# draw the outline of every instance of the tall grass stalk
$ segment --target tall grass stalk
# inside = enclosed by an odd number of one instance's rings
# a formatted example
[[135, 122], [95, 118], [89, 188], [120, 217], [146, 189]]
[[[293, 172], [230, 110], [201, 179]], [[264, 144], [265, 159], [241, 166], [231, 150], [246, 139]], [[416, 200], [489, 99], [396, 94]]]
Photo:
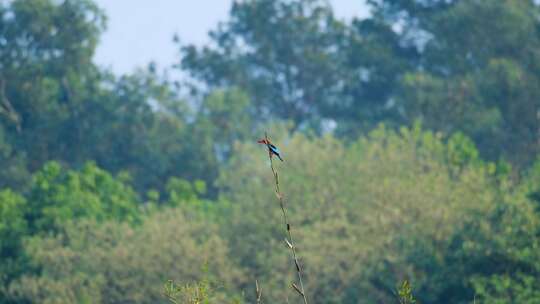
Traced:
[[[294, 283], [291, 284], [292, 288], [303, 298], [304, 304], [308, 304], [307, 298], [304, 287], [302, 276], [302, 269], [299, 262], [295, 243], [292, 234], [291, 229], [291, 225], [288, 218], [284, 200], [283, 196], [280, 190], [280, 187], [278, 174], [274, 167], [272, 155], [269, 150], [269, 154], [270, 166], [274, 177], [275, 183], [276, 195], [279, 201], [280, 206], [287, 236], [285, 240], [287, 247], [291, 250], [292, 256], [295, 266], [298, 279], [299, 287]], [[265, 131], [265, 138], [268, 143], [268, 137]]]
[[255, 292], [256, 302], [257, 304], [261, 304], [262, 290], [259, 285], [257, 280], [255, 280]]

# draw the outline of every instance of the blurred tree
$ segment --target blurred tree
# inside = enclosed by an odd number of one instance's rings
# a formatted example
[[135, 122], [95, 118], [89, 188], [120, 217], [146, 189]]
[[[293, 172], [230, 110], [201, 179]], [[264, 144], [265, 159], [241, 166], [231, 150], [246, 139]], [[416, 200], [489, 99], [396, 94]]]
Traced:
[[99, 166], [113, 173], [127, 171], [133, 176], [135, 188], [141, 193], [154, 189], [163, 191], [168, 177], [179, 176], [189, 180], [201, 179], [211, 185], [217, 171], [217, 163], [212, 146], [204, 146], [210, 134], [197, 142], [192, 133], [194, 128], [202, 129], [197, 132], [210, 132], [208, 127], [187, 127], [195, 114], [173, 90], [171, 83], [165, 78], [157, 75], [151, 67], [128, 76], [116, 77], [93, 64], [92, 59], [99, 36], [104, 28], [105, 17], [92, 0], [86, 0], [17, 0], [0, 3], [0, 55], [0, 160], [9, 165], [0, 174], [0, 189], [6, 187], [21, 189], [28, 185], [30, 172], [38, 171], [48, 160], [55, 160], [75, 168], [80, 168], [89, 160], [95, 161]]
[[[292, 120], [296, 128], [322, 131], [335, 126], [339, 135], [354, 137], [371, 129], [381, 122], [395, 127], [421, 119], [426, 127], [449, 134], [459, 130], [472, 138], [484, 156], [491, 160], [506, 158], [521, 167], [530, 163], [540, 151], [539, 141], [540, 89], [537, 78], [539, 66], [537, 50], [540, 44], [537, 18], [539, 7], [534, 1], [469, 1], [371, 0], [372, 14], [369, 18], [348, 23], [337, 20], [327, 2], [314, 0], [279, 1], [267, 0], [252, 0], [234, 3], [229, 19], [209, 35], [214, 45], [202, 47], [183, 46], [180, 67], [194, 77], [203, 92], [213, 88], [240, 87], [250, 96], [250, 112], [261, 121], [276, 119]], [[501, 21], [492, 26], [494, 16]]]
[[382, 120], [396, 119], [397, 111], [388, 103], [400, 74], [415, 65], [417, 56], [415, 47], [400, 44], [400, 38], [389, 25], [378, 19], [354, 20], [352, 24], [347, 24], [337, 19], [327, 1], [313, 0], [283, 1], [265, 0], [235, 1], [231, 10], [229, 21], [220, 25], [210, 36], [216, 46], [198, 48], [192, 45], [182, 47], [181, 68], [187, 71], [195, 78], [211, 88], [238, 86], [247, 92], [251, 100], [250, 112], [261, 122], [277, 119], [293, 120], [295, 128], [324, 131], [330, 122], [338, 122], [339, 132], [350, 135], [357, 135], [359, 131], [369, 129]]
[[144, 213], [140, 206], [138, 197], [134, 190], [127, 184], [127, 176], [121, 176], [115, 179], [108, 173], [98, 168], [93, 164], [88, 164], [79, 172], [66, 170], [57, 163], [50, 162], [34, 175], [27, 196], [23, 197], [9, 190], [0, 191], [0, 284], [0, 303], [11, 303], [6, 297], [5, 288], [15, 279], [21, 276], [41, 271], [27, 261], [29, 252], [23, 250], [22, 245], [25, 239], [38, 235], [53, 235], [63, 230], [64, 225], [68, 222], [89, 218], [101, 222], [108, 220], [122, 221], [132, 223], [140, 222]]
[[338, 47], [339, 41], [345, 34], [343, 24], [335, 19], [330, 8], [324, 1], [314, 0], [284, 2], [269, 0], [234, 2], [229, 21], [220, 25], [210, 36], [217, 46], [199, 48], [192, 46], [182, 46], [182, 56], [181, 67], [186, 70], [196, 79], [213, 88], [237, 86], [247, 91], [252, 104], [248, 112], [261, 123], [275, 118], [292, 119], [298, 126], [312, 124], [317, 127], [321, 117], [320, 106], [335, 101], [335, 91], [338, 87], [341, 73], [339, 69], [341, 60]]
[[[28, 233], [28, 229], [24, 214], [27, 209], [26, 200], [21, 196], [9, 190], [4, 190], [0, 192], [0, 283], [2, 287], [10, 283], [13, 276], [21, 273], [26, 270], [21, 262], [24, 259], [21, 257], [22, 247], [22, 237]], [[3, 303], [3, 290], [0, 286], [0, 303]]]
[[[163, 283], [169, 279], [185, 282], [196, 282], [204, 278], [219, 282], [223, 288], [214, 295], [219, 303], [226, 293], [232, 293], [231, 287], [242, 279], [242, 273], [232, 267], [226, 242], [218, 236], [214, 225], [198, 219], [196, 215], [187, 212], [166, 210], [152, 215], [136, 228], [115, 222], [99, 223], [95, 221], [85, 221], [73, 222], [65, 227], [65, 233], [40, 239], [35, 237], [27, 246], [33, 264], [38, 266], [43, 270], [37, 275], [26, 275], [10, 286], [9, 291], [12, 298], [18, 300], [29, 300], [34, 303], [155, 303], [164, 301], [162, 290]], [[202, 269], [205, 264], [209, 272], [205, 273]]]
[[[368, 303], [393, 301], [396, 283], [409, 278], [421, 303], [467, 303], [475, 296], [488, 303], [539, 303], [539, 286], [540, 164], [532, 167], [523, 179], [508, 175], [512, 167], [505, 162], [487, 163], [483, 160], [509, 159], [520, 171], [540, 154], [539, 5], [533, 0], [485, 1], [404, 0], [371, 0], [372, 17], [347, 23], [336, 19], [326, 0], [235, 0], [229, 20], [211, 33], [212, 47], [182, 46], [181, 67], [194, 78], [196, 98], [184, 101], [166, 77], [159, 76], [152, 67], [119, 78], [93, 64], [92, 56], [105, 23], [105, 16], [91, 0], [17, 0], [0, 2], [0, 220], [0, 282], [0, 297], [38, 302], [149, 302], [158, 299], [159, 286], [164, 282], [163, 269], [175, 279], [200, 279], [197, 268], [205, 256], [213, 258], [217, 278], [239, 290], [249, 290], [255, 277], [263, 280], [269, 301], [284, 301], [283, 287], [290, 282], [287, 252], [275, 248], [283, 245], [280, 210], [272, 202], [271, 178], [264, 149], [252, 143], [261, 127], [271, 121], [291, 120], [291, 128], [277, 127], [273, 131], [287, 161], [276, 165], [294, 225], [298, 226], [300, 253], [306, 266], [307, 290], [319, 303]], [[298, 129], [322, 133], [335, 127], [335, 136], [308, 136], [293, 132]], [[159, 204], [175, 206], [178, 210], [153, 213]], [[388, 125], [367, 133], [381, 121]], [[217, 202], [199, 199], [203, 196], [218, 198]], [[418, 120], [431, 131], [421, 130]]]
[[0, 121], [6, 131], [6, 139], [14, 150], [26, 153], [28, 161], [27, 167], [32, 171], [40, 168], [43, 162], [56, 155], [66, 154], [66, 149], [73, 148], [73, 143], [67, 143], [60, 131], [75, 132], [76, 128], [58, 128], [67, 127], [63, 122], [79, 113], [80, 105], [92, 87], [89, 80], [96, 77], [96, 70], [91, 61], [99, 34], [103, 28], [104, 17], [101, 11], [90, 1], [65, 1], [60, 4], [45, 0], [19, 0], [0, 3], [0, 73], [0, 96], [1, 100]]
[[[471, 136], [478, 145], [482, 153], [490, 159], [504, 157], [521, 166], [532, 162], [540, 151], [540, 92], [539, 81], [540, 57], [538, 53], [540, 42], [538, 14], [540, 8], [536, 2], [531, 0], [499, 1], [419, 1], [371, 0], [375, 14], [399, 28], [400, 38], [412, 40], [420, 51], [420, 62], [415, 72], [406, 73], [403, 77], [396, 98], [405, 118], [410, 122], [419, 118], [423, 120], [426, 127], [450, 133], [459, 130]], [[494, 23], [494, 17], [499, 21]]]
[[140, 218], [139, 201], [137, 194], [127, 183], [128, 176], [122, 175], [116, 179], [108, 173], [98, 168], [91, 163], [84, 166], [80, 172], [64, 170], [59, 164], [52, 162], [46, 164], [43, 169], [35, 174], [28, 198], [28, 212], [26, 216], [31, 234], [39, 234], [59, 230], [64, 223], [81, 218], [92, 218], [98, 221], [112, 220], [134, 222]]
[[[469, 303], [488, 279], [505, 274], [517, 279], [522, 278], [519, 270], [537, 266], [535, 248], [538, 216], [532, 212], [532, 203], [522, 196], [528, 191], [519, 191], [495, 164], [483, 162], [470, 139], [459, 133], [444, 140], [442, 134], [423, 130], [417, 125], [411, 129], [403, 128], [396, 132], [381, 127], [348, 147], [330, 136], [309, 140], [303, 135], [285, 136], [287, 132], [274, 130], [274, 141], [279, 142], [284, 154], [288, 155], [286, 165], [274, 163], [280, 173], [280, 187], [285, 195], [292, 223], [298, 233], [297, 244], [307, 277], [306, 289], [314, 303], [389, 303], [395, 300], [395, 285], [407, 278], [415, 288], [418, 301], [422, 303]], [[265, 282], [267, 300], [278, 301], [284, 297], [282, 291], [294, 274], [290, 271], [282, 233], [279, 207], [273, 204], [272, 178], [264, 151], [253, 143], [238, 146], [229, 169], [224, 170], [220, 179], [220, 188], [225, 189], [220, 200], [233, 202], [231, 219], [223, 230], [234, 249], [233, 257], [237, 263], [252, 271], [252, 275]], [[522, 285], [516, 283], [512, 287], [523, 291], [517, 298], [532, 301], [533, 267]], [[498, 299], [504, 299], [501, 293], [491, 295]]]
[[187, 106], [170, 90], [168, 82], [161, 80], [152, 72], [140, 71], [134, 75], [117, 78], [111, 77], [95, 84], [106, 87], [92, 92], [93, 96], [84, 103], [80, 117], [72, 117], [68, 125], [59, 129], [65, 132], [70, 129], [70, 125], [77, 126], [80, 130], [80, 137], [64, 137], [67, 143], [75, 143], [79, 153], [57, 156], [57, 159], [79, 166], [88, 160], [93, 160], [101, 167], [114, 173], [126, 170], [133, 177], [134, 187], [141, 193], [154, 188], [163, 191], [163, 186], [169, 177], [179, 175], [187, 177], [199, 176], [201, 171], [192, 172], [189, 159], [185, 158], [188, 149], [193, 149], [186, 129], [188, 112]]
[[[505, 167], [483, 162], [470, 139], [460, 133], [444, 139], [441, 134], [422, 130], [418, 124], [413, 128], [402, 128], [398, 132], [382, 127], [348, 146], [331, 136], [312, 138], [297, 133], [291, 137], [286, 127], [273, 127], [271, 131], [286, 157], [286, 163], [275, 163], [297, 237], [301, 260], [307, 277], [306, 288], [314, 303], [366, 303], [395, 301], [395, 285], [407, 278], [415, 288], [415, 296], [421, 303], [468, 303], [476, 295], [478, 300], [497, 303], [514, 299], [534, 303], [537, 297], [534, 288], [540, 267], [538, 253], [540, 224], [535, 196], [539, 190], [537, 165], [520, 184], [514, 184]], [[280, 208], [273, 203], [272, 175], [269, 171], [265, 150], [252, 142], [235, 145], [230, 162], [221, 173], [218, 185], [222, 191], [218, 202], [201, 201], [198, 196], [205, 191], [203, 183], [191, 184], [181, 178], [171, 178], [166, 187], [168, 193], [161, 201], [158, 195], [149, 195], [152, 204], [170, 205], [177, 209], [136, 208], [140, 201], [123, 176], [116, 178], [88, 163], [81, 172], [64, 170], [56, 163], [47, 164], [34, 178], [27, 200], [8, 191], [0, 195], [5, 216], [0, 220], [0, 234], [7, 233], [6, 248], [20, 248], [21, 239], [26, 239], [23, 253], [30, 263], [17, 263], [26, 271], [7, 280], [9, 299], [52, 302], [117, 301], [147, 302], [158, 299], [161, 283], [173, 278], [184, 283], [203, 278], [199, 268], [206, 255], [213, 264], [210, 268], [217, 281], [225, 283], [224, 292], [229, 295], [252, 289], [254, 277], [264, 283], [267, 302], [287, 297], [283, 290], [294, 274], [288, 266], [289, 257], [284, 247]], [[9, 260], [9, 250], [3, 250], [3, 260]], [[136, 218], [138, 225], [128, 225]]]
[[30, 175], [25, 166], [27, 161], [25, 154], [21, 152], [17, 153], [7, 141], [6, 137], [9, 136], [0, 124], [0, 163], [2, 167], [0, 171], [0, 190], [5, 187], [14, 189], [23, 184], [30, 179], [29, 175]]
[[228, 90], [217, 90], [205, 97], [195, 113], [193, 122], [188, 126], [186, 140], [190, 140], [190, 147], [186, 149], [185, 161], [190, 165], [186, 177], [193, 179], [201, 178], [207, 183], [210, 196], [216, 198], [217, 191], [214, 182], [219, 173], [220, 166], [224, 165], [231, 155], [232, 148], [237, 141], [243, 141], [256, 136], [255, 117], [250, 115], [248, 106], [249, 102], [248, 97], [241, 91], [235, 88]]
[[343, 75], [340, 80], [344, 85], [337, 101], [323, 107], [326, 117], [333, 120], [337, 123], [336, 134], [352, 139], [368, 132], [382, 122], [389, 126], [397, 127], [403, 124], [401, 113], [402, 109], [396, 103], [395, 97], [401, 77], [404, 73], [413, 69], [418, 65], [419, 55], [415, 45], [403, 39], [399, 33], [395, 32], [392, 26], [376, 15], [371, 18], [362, 20], [354, 19], [351, 24], [347, 26], [347, 36], [343, 38], [340, 46], [342, 62], [339, 68]]
[[[81, 102], [88, 96], [88, 91], [95, 88], [91, 81], [97, 77], [95, 67], [90, 61], [100, 32], [103, 28], [104, 17], [101, 11], [90, 1], [66, 1], [60, 4], [41, 0], [19, 0], [0, 3], [0, 42], [3, 46], [0, 50], [0, 95], [2, 99], [0, 122], [5, 131], [5, 138], [15, 152], [26, 157], [27, 162], [20, 163], [20, 171], [39, 169], [46, 160], [68, 155], [72, 157], [80, 154], [73, 150], [79, 146], [79, 142], [67, 140], [80, 129], [67, 123], [71, 116], [74, 121], [80, 114]], [[7, 178], [0, 181], [0, 186], [20, 186]]]
[[[0, 285], [0, 303], [20, 303], [6, 296], [7, 288], [12, 281], [24, 276], [41, 275], [43, 271], [42, 265], [30, 262], [33, 252], [23, 248], [22, 244], [32, 238], [39, 242], [40, 238], [59, 237], [65, 234], [66, 227], [69, 223], [90, 220], [97, 225], [111, 221], [119, 225], [140, 226], [147, 216], [156, 212], [161, 205], [189, 207], [199, 215], [213, 215], [210, 201], [199, 201], [199, 196], [205, 193], [205, 183], [201, 181], [193, 183], [172, 177], [166, 187], [170, 194], [162, 199], [157, 195], [148, 195], [152, 200], [143, 205], [140, 197], [131, 186], [131, 178], [125, 172], [115, 176], [99, 168], [93, 163], [88, 163], [79, 170], [70, 170], [55, 162], [47, 162], [42, 169], [35, 173], [24, 197], [9, 190], [0, 191]], [[73, 284], [89, 284], [94, 287], [94, 282], [86, 281], [82, 279]], [[83, 269], [79, 275], [86, 278], [87, 272]], [[59, 294], [54, 297], [62, 298], [64, 294]]]

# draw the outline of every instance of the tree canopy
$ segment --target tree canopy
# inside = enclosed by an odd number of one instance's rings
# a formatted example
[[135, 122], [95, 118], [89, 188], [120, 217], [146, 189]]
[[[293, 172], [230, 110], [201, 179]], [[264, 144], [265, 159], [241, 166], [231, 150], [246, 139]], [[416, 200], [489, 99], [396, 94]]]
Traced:
[[289, 286], [294, 274], [286, 251], [280, 210], [275, 201], [272, 177], [265, 148], [255, 142], [266, 133], [281, 150], [284, 161], [274, 163], [293, 227], [310, 303], [398, 303], [397, 295], [424, 303], [540, 303], [540, 213], [540, 4], [532, 0], [428, 0], [367, 0], [371, 12], [366, 18], [339, 19], [327, 0], [234, 0], [228, 18], [209, 33], [209, 44], [198, 46], [177, 42], [179, 62], [168, 71], [180, 71], [185, 77], [179, 82], [151, 64], [130, 74], [117, 75], [95, 63], [93, 56], [108, 22], [105, 12], [92, 0], [0, 0], [0, 303], [146, 303], [164, 301], [162, 286], [167, 282], [183, 282], [186, 293], [214, 291], [208, 300], [217, 303], [253, 303], [253, 282], [261, 284], [264, 303], [294, 302]]

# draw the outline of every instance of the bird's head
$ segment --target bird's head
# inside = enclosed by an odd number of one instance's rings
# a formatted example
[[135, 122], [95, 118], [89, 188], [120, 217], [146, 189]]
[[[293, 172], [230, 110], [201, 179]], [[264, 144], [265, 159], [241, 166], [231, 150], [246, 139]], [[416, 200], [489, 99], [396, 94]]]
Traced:
[[266, 145], [271, 143], [266, 139], [260, 139], [262, 140], [258, 140], [257, 143], [261, 144], [265, 144]]

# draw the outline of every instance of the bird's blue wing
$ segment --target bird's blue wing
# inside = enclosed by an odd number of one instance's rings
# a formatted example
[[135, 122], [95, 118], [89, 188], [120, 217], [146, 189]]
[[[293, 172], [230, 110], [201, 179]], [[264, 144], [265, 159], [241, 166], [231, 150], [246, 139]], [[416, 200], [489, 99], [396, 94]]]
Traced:
[[277, 154], [281, 154], [280, 153], [279, 149], [275, 146], [271, 144], [270, 143], [269, 147], [272, 151], [273, 152]]

